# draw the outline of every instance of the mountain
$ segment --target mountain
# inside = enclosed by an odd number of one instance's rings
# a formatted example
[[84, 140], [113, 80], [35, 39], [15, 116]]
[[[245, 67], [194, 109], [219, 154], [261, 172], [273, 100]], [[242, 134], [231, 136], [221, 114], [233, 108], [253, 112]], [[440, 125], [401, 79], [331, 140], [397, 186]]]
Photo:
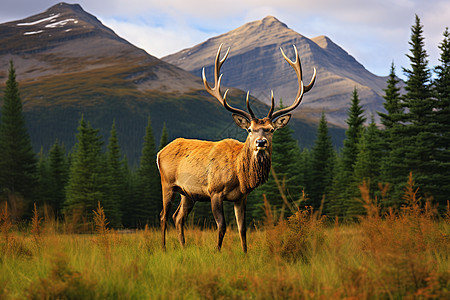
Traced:
[[[170, 91], [184, 92], [203, 87], [198, 79], [169, 64], [163, 62], [134, 46], [118, 36], [110, 29], [106, 27], [95, 17], [86, 12], [78, 5], [59, 3], [44, 12], [19, 21], [0, 24], [1, 41], [0, 48], [0, 62], [2, 66], [12, 59], [20, 72], [20, 79], [25, 82], [32, 81], [50, 76], [65, 76], [70, 77], [74, 74], [81, 72], [92, 73], [92, 70], [98, 70], [110, 75], [111, 73], [125, 75], [122, 83], [131, 82], [140, 90], [155, 90], [164, 89]], [[0, 75], [5, 76], [6, 69], [2, 69]], [[109, 86], [104, 87], [113, 89], [114, 83]], [[164, 82], [170, 78], [173, 82]]]
[[231, 48], [229, 57], [223, 67], [223, 84], [245, 90], [249, 90], [252, 95], [269, 104], [270, 99], [270, 90], [274, 91], [275, 99], [283, 98], [283, 103], [289, 105], [294, 100], [298, 87], [297, 79], [293, 70], [283, 58], [279, 49], [282, 48], [288, 57], [294, 60], [294, 51], [292, 45], [296, 45], [301, 61], [304, 74], [303, 79], [306, 85], [310, 81], [314, 66], [317, 70], [317, 79], [314, 88], [305, 95], [303, 102], [293, 115], [302, 120], [310, 120], [317, 122], [323, 109], [327, 114], [328, 121], [344, 128], [352, 91], [356, 87], [367, 114], [374, 114], [377, 118], [376, 111], [384, 111], [382, 104], [386, 78], [374, 75], [367, 70], [348, 53], [324, 35], [310, 39], [294, 31], [271, 15], [263, 19], [248, 23], [236, 29], [210, 39], [193, 47], [162, 58], [166, 62], [179, 66], [197, 76], [201, 76], [203, 66], [207, 77], [212, 76], [213, 68], [213, 59], [220, 44]]
[[[234, 125], [230, 113], [205, 91], [201, 79], [178, 67], [158, 59], [131, 44], [106, 27], [94, 16], [86, 12], [78, 5], [60, 3], [43, 12], [21, 20], [0, 24], [0, 98], [6, 79], [10, 59], [14, 62], [26, 119], [34, 147], [48, 149], [58, 138], [69, 150], [75, 142], [75, 132], [82, 114], [96, 128], [100, 128], [103, 136], [108, 137], [113, 120], [115, 119], [121, 146], [132, 164], [138, 162], [148, 117], [150, 117], [157, 142], [164, 123], [166, 123], [170, 138], [183, 137], [215, 140], [227, 137], [241, 137], [245, 134]], [[297, 133], [296, 137], [305, 146], [311, 145], [315, 135], [315, 126], [294, 119], [291, 124]], [[229, 97], [232, 105], [243, 108], [245, 104], [245, 93], [237, 89], [230, 89]], [[267, 113], [268, 107], [256, 99], [252, 99], [255, 109]]]

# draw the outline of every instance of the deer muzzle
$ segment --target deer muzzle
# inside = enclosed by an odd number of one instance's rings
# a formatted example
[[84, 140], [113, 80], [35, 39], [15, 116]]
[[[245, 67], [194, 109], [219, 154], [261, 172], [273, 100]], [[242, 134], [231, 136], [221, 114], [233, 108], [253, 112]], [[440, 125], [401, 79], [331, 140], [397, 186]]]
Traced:
[[256, 140], [256, 147], [258, 151], [265, 150], [267, 148], [268, 144], [268, 143], [267, 139], [263, 138], [265, 139], [260, 139]]

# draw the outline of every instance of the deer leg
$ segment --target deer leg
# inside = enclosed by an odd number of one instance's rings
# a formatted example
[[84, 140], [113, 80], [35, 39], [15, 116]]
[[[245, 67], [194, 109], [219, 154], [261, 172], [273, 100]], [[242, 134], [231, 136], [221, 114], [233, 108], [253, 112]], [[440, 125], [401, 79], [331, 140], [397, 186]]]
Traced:
[[223, 201], [221, 197], [217, 195], [215, 195], [211, 198], [212, 212], [214, 217], [218, 228], [218, 237], [217, 250], [219, 250], [220, 251], [222, 244], [223, 239], [226, 232], [226, 222], [224, 217], [223, 206]]
[[164, 250], [166, 249], [166, 245], [165, 238], [167, 226], [167, 221], [168, 215], [171, 209], [173, 196], [174, 196], [173, 190], [170, 188], [164, 187], [162, 188], [163, 200], [163, 208], [160, 214], [160, 221], [162, 233], [162, 246]]
[[234, 207], [237, 225], [240, 236], [242, 248], [243, 252], [246, 253], [247, 252], [246, 233], [246, 203], [247, 199], [245, 196], [244, 198], [237, 202], [235, 202]]
[[187, 197], [182, 195], [180, 203], [176, 211], [173, 216], [173, 219], [178, 232], [178, 238], [181, 246], [184, 247], [185, 243], [184, 230], [184, 224], [186, 220], [189, 213], [190, 213], [194, 206], [194, 201], [191, 199]]

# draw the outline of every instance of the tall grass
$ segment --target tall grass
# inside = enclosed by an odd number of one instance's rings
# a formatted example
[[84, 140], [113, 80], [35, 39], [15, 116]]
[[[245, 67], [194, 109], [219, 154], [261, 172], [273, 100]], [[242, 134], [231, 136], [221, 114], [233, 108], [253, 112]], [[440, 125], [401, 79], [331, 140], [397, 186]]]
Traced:
[[[120, 233], [108, 228], [108, 222], [100, 203], [95, 212], [92, 234], [74, 234], [64, 230], [68, 224], [56, 225], [46, 218], [42, 221], [35, 210], [35, 216], [28, 232], [15, 231], [9, 220], [6, 205], [0, 211], [1, 246], [0, 263], [0, 299], [191, 299], [318, 299], [341, 298], [364, 299], [392, 299], [403, 298], [434, 299], [450, 297], [450, 268], [449, 253], [450, 213], [441, 220], [435, 213], [435, 209], [417, 196], [417, 190], [411, 177], [405, 192], [406, 205], [397, 211], [392, 210], [385, 214], [381, 211], [378, 199], [372, 199], [365, 184], [361, 186], [361, 199], [368, 213], [353, 224], [340, 224], [338, 220], [328, 220], [308, 207], [298, 207], [288, 219], [284, 220], [275, 215], [268, 202], [265, 203], [266, 217], [264, 225], [249, 232], [248, 254], [242, 253], [237, 230], [230, 228], [221, 252], [215, 251], [216, 231], [209, 229], [201, 230], [192, 224], [188, 225], [186, 249], [180, 249], [175, 229], [169, 229], [166, 252], [162, 251], [160, 230], [145, 227], [146, 230]], [[37, 242], [36, 227], [40, 228]]]

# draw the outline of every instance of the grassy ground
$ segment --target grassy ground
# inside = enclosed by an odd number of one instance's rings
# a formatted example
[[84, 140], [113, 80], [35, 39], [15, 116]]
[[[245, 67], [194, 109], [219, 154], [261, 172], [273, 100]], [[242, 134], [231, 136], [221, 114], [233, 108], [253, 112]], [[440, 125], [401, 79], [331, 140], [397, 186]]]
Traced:
[[381, 219], [378, 207], [366, 198], [367, 215], [358, 222], [346, 225], [320, 218], [308, 210], [299, 210], [285, 222], [274, 222], [268, 209], [265, 225], [248, 233], [249, 249], [248, 254], [242, 254], [237, 230], [229, 227], [221, 252], [215, 251], [216, 231], [191, 227], [186, 231], [187, 245], [185, 249], [180, 249], [174, 228], [169, 231], [166, 252], [161, 251], [160, 230], [149, 229], [124, 234], [108, 230], [101, 208], [96, 215], [96, 232], [91, 234], [70, 234], [58, 232], [54, 223], [46, 222], [36, 215], [27, 230], [13, 230], [5, 217], [5, 209], [0, 216], [1, 233], [0, 248], [0, 299], [230, 299], [323, 299], [338, 298], [369, 299], [417, 298], [421, 299], [450, 297], [450, 216], [437, 219], [429, 206], [419, 207], [417, 202], [412, 201], [398, 213], [385, 214]]

